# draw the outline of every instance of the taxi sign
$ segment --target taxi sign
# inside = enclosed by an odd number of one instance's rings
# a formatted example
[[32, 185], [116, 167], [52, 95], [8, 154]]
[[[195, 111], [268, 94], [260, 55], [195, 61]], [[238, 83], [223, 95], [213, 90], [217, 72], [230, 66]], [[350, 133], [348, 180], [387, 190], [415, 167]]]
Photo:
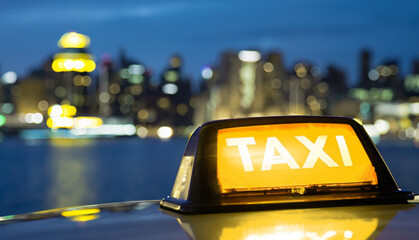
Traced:
[[272, 117], [237, 119], [215, 121], [204, 124], [193, 133], [187, 144], [172, 191], [171, 195], [161, 201], [161, 207], [175, 211], [187, 213], [225, 211], [248, 210], [263, 208], [283, 208], [323, 206], [362, 203], [380, 203], [405, 202], [413, 197], [413, 193], [400, 190], [380, 155], [363, 127], [350, 118], [332, 117], [293, 116], [291, 117]]
[[347, 187], [360, 186], [377, 186], [377, 178], [374, 168], [354, 131], [349, 125], [316, 123], [298, 123], [294, 124], [287, 124], [265, 125], [222, 129], [218, 131], [217, 152], [218, 177], [222, 193], [270, 189], [287, 189], [292, 188], [301, 193], [314, 186], [343, 186]]

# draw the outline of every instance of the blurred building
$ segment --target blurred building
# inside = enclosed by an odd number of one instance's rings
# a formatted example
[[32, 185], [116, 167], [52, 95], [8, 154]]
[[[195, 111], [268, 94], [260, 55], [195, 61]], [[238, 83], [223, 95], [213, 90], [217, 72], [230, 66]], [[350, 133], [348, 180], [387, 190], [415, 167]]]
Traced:
[[103, 57], [99, 76], [98, 87], [98, 103], [100, 116], [110, 118], [110, 117], [128, 120], [145, 129], [155, 128], [159, 126], [167, 126], [175, 128], [186, 128], [192, 125], [193, 109], [190, 105], [192, 94], [190, 80], [184, 77], [182, 73], [182, 60], [178, 55], [170, 58], [168, 67], [161, 75], [158, 84], [152, 81], [150, 72], [145, 65], [126, 56], [125, 52], [121, 51], [119, 57], [118, 62], [113, 62], [109, 56]]
[[[12, 71], [8, 71], [1, 74], [0, 83], [0, 127], [6, 124], [7, 121], [10, 125], [10, 122], [17, 121], [17, 119], [12, 117], [16, 114], [16, 103], [13, 94], [20, 94], [20, 89], [17, 85], [18, 77], [16, 73]], [[1, 138], [1, 133], [0, 136]]]
[[409, 97], [409, 101], [412, 101], [419, 102], [419, 61], [417, 60], [413, 62], [412, 70], [411, 73], [406, 76], [404, 82], [404, 88], [406, 96]]
[[[371, 53], [365, 50], [360, 53], [359, 85], [348, 90], [345, 72], [335, 65], [330, 65], [324, 70], [307, 62], [301, 61], [287, 67], [280, 52], [271, 52], [265, 55], [255, 50], [229, 51], [222, 54], [219, 63], [203, 66], [201, 70], [201, 85], [198, 93], [194, 94], [191, 87], [191, 80], [182, 72], [183, 66], [182, 58], [177, 55], [170, 57], [166, 68], [160, 73], [155, 75], [141, 62], [130, 58], [123, 50], [115, 59], [106, 54], [100, 58], [96, 74], [91, 74], [96, 65], [88, 51], [88, 38], [70, 33], [61, 39], [59, 52], [45, 61], [39, 69], [32, 70], [29, 75], [18, 80], [16, 74], [8, 72], [2, 74], [0, 84], [0, 127], [8, 118], [7, 123], [45, 126], [49, 108], [54, 105], [69, 105], [77, 108], [77, 114], [102, 117], [104, 124], [128, 124], [134, 127], [140, 137], [157, 136], [160, 128], [178, 135], [186, 135], [196, 126], [208, 120], [260, 116], [301, 115], [336, 115], [357, 118], [365, 124], [372, 124], [379, 134], [406, 138], [419, 137], [419, 61], [415, 61], [409, 74], [402, 77], [396, 60], [387, 60], [376, 66], [371, 66]], [[71, 44], [65, 43], [65, 37], [74, 38]]]
[[58, 77], [54, 79], [56, 82], [51, 84], [55, 85], [54, 92], [56, 98], [55, 102], [59, 104], [68, 104], [76, 107], [79, 113], [90, 113], [89, 111], [94, 104], [94, 99], [91, 98], [93, 94], [89, 94], [89, 90], [94, 90], [90, 87], [92, 84], [92, 77], [88, 74], [96, 68], [93, 55], [89, 54], [90, 39], [88, 36], [74, 32], [68, 32], [63, 35], [58, 42], [59, 51], [54, 56], [51, 66], [52, 70], [57, 73]]
[[359, 86], [363, 88], [367, 88], [371, 87], [371, 82], [369, 77], [369, 73], [371, 68], [371, 55], [369, 51], [364, 49], [364, 50], [361, 51], [359, 63], [359, 70], [360, 68], [359, 77]]
[[289, 90], [290, 86], [288, 73], [285, 68], [281, 54], [276, 52], [268, 54], [266, 60], [263, 64], [263, 77], [264, 81], [263, 88], [264, 86], [265, 107], [265, 115], [281, 115], [287, 112], [289, 108], [287, 99], [289, 99]]
[[193, 125], [193, 119], [194, 109], [191, 103], [193, 96], [190, 79], [184, 76], [182, 69], [183, 63], [181, 57], [177, 55], [170, 57], [167, 69], [160, 75], [160, 82], [158, 86], [158, 92], [156, 101], [154, 101], [158, 110], [158, 115], [157, 124], [162, 125], [173, 126], [179, 128], [186, 128]]
[[[299, 114], [323, 115], [328, 113], [328, 102], [332, 97], [335, 101], [346, 94], [346, 85], [344, 73], [335, 67], [330, 67], [328, 75], [324, 78], [321, 73], [320, 68], [301, 62], [294, 65], [293, 69], [288, 71], [285, 66], [281, 54], [277, 52], [270, 53], [265, 57], [258, 51], [243, 50], [237, 53], [233, 52], [226, 52], [222, 55], [219, 67], [211, 67], [205, 66], [202, 71], [203, 81], [200, 94], [201, 110], [196, 113], [200, 116], [195, 118], [204, 121], [225, 118], [236, 118], [240, 117]], [[332, 93], [329, 85], [337, 89]]]
[[113, 62], [109, 56], [102, 57], [102, 61], [98, 84], [98, 95], [97, 100], [99, 104], [99, 115], [103, 117], [111, 117], [128, 118], [135, 122], [153, 123], [155, 120], [155, 115], [151, 114], [145, 117], [139, 118], [139, 112], [143, 109], [147, 109], [148, 107], [147, 97], [153, 93], [150, 84], [150, 75], [143, 63], [131, 59], [126, 56], [125, 52], [121, 51], [119, 57], [119, 62]]
[[[36, 118], [36, 123], [46, 127], [45, 122], [49, 115], [48, 109], [55, 105], [67, 105], [75, 109], [76, 117], [83, 115], [97, 116], [102, 118], [104, 124], [135, 124], [138, 128], [151, 129], [152, 135], [156, 136], [157, 129], [162, 126], [167, 126], [176, 134], [183, 135], [190, 132], [190, 127], [193, 123], [194, 108], [198, 107], [197, 99], [193, 97], [190, 80], [182, 72], [182, 59], [178, 56], [173, 56], [169, 61], [168, 67], [161, 75], [159, 81], [151, 81], [152, 73], [140, 62], [129, 58], [122, 50], [115, 62], [108, 54], [101, 57], [97, 75], [89, 75], [97, 65], [92, 61], [93, 57], [87, 53], [88, 37], [74, 33], [67, 33], [59, 40], [60, 51], [52, 57], [47, 59], [39, 69], [35, 69], [27, 76], [12, 84], [10, 74], [3, 75], [0, 90], [6, 93], [1, 95], [0, 104], [2, 113], [15, 113], [14, 121], [20, 124], [32, 123], [33, 114]], [[147, 134], [138, 134], [142, 136], [147, 136]], [[0, 115], [0, 125], [2, 120]]]

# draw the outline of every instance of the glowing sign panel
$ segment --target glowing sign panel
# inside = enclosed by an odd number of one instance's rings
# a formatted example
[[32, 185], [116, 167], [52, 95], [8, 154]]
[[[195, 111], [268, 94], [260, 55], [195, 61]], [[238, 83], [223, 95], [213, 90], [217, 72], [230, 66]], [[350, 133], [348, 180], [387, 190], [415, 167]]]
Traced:
[[351, 125], [331, 123], [296, 123], [289, 124], [263, 125], [222, 129], [218, 131], [217, 150], [218, 180], [223, 193], [239, 191], [254, 191], [272, 189], [284, 189], [297, 188], [304, 189], [319, 186], [331, 187], [377, 185], [377, 176], [368, 156]]

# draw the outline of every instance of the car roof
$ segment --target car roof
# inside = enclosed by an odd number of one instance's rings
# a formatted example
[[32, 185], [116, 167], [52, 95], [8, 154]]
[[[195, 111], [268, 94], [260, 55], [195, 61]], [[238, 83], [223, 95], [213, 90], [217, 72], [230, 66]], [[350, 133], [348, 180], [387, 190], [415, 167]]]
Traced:
[[[0, 239], [139, 239], [244, 239], [267, 238], [308, 239], [318, 237], [327, 237], [339, 239], [358, 239], [375, 238], [379, 239], [412, 238], [419, 235], [419, 229], [416, 225], [419, 214], [419, 209], [416, 204], [371, 205], [297, 209], [208, 214], [183, 215], [164, 210], [159, 207], [159, 201], [138, 201], [109, 204], [104, 204], [70, 208], [57, 209], [34, 213], [3, 217], [0, 226]], [[77, 218], [84, 215], [86, 218]], [[95, 217], [89, 218], [90, 214]]]

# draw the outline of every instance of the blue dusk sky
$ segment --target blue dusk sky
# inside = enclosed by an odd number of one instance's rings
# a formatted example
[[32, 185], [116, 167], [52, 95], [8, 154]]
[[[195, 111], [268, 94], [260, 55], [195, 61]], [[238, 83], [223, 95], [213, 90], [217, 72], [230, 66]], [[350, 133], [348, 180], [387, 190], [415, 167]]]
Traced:
[[358, 82], [360, 50], [370, 48], [372, 55], [372, 64], [377, 65], [388, 60], [397, 60], [402, 73], [411, 72], [413, 60], [419, 59], [419, 0], [398, 1], [374, 0], [369, 1], [359, 0], [317, 0], [313, 1], [301, 0], [263, 1], [259, 0], [223, 1], [178, 0], [166, 1], [155, 0], [99, 1], [75, 0], [71, 1], [15, 0], [6, 0], [0, 2], [0, 73], [15, 71], [22, 77], [29, 73], [30, 69], [39, 68], [44, 61], [58, 51], [57, 42], [64, 32], [75, 31], [90, 36], [91, 40], [90, 52], [98, 59], [104, 54], [109, 54], [116, 59], [120, 50], [124, 49], [130, 58], [138, 60], [154, 71], [156, 76], [166, 67], [169, 57], [174, 54], [180, 54], [184, 60], [184, 73], [192, 77], [195, 82], [199, 81], [200, 68], [205, 64], [217, 64], [223, 50], [257, 49], [264, 53], [279, 51], [283, 54], [285, 63], [289, 68], [299, 61], [304, 61], [318, 66], [324, 70], [331, 62], [346, 72], [351, 86]]

